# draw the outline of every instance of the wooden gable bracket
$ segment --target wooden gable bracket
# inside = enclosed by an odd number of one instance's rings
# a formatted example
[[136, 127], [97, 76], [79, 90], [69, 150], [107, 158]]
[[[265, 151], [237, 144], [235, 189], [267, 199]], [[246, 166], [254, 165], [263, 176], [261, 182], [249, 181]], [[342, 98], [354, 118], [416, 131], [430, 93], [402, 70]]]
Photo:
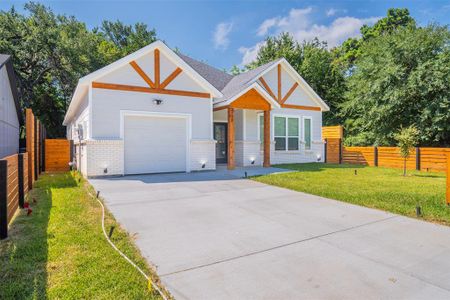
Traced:
[[277, 97], [262, 76], [261, 78], [260, 76], [259, 80], [270, 96], [277, 100], [282, 108], [300, 109], [305, 110], [321, 111], [321, 107], [308, 106], [285, 104], [285, 103], [291, 95], [299, 85], [296, 81], [291, 87], [287, 93], [282, 98], [282, 94], [281, 71], [281, 64], [278, 64], [277, 67]]
[[119, 84], [115, 84], [99, 82], [92, 82], [92, 87], [95, 88], [115, 90], [128, 91], [148, 93], [152, 93], [174, 95], [187, 96], [205, 98], [210, 98], [210, 93], [165, 89], [181, 72], [182, 74], [182, 69], [178, 67], [161, 83], [160, 76], [160, 53], [159, 49], [155, 49], [154, 54], [154, 82], [150, 78], [135, 61], [130, 62], [130, 64], [133, 68], [141, 77], [148, 85], [148, 87], [136, 86]]

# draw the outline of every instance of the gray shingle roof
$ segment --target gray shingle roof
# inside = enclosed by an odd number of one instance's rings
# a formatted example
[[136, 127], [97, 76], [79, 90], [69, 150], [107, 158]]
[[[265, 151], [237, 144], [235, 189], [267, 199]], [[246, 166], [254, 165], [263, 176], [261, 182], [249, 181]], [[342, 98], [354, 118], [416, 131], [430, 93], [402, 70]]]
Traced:
[[1, 67], [9, 60], [10, 56], [5, 54], [0, 54], [0, 67]]
[[198, 73], [204, 78], [219, 91], [223, 89], [226, 85], [233, 77], [233, 76], [229, 74], [224, 71], [220, 70], [209, 65], [191, 58], [182, 54], [177, 53], [180, 58], [181, 58]]
[[252, 79], [273, 65], [277, 63], [280, 59], [268, 63], [246, 72], [234, 76], [227, 73], [204, 63], [178, 53], [181, 58], [212, 85], [223, 93], [224, 97], [217, 100], [220, 102], [228, 100], [246, 88], [252, 83]]
[[0, 68], [6, 67], [7, 72], [10, 86], [15, 104], [17, 114], [20, 125], [23, 125], [24, 123], [21, 107], [20, 106], [18, 90], [17, 89], [16, 78], [11, 58], [11, 56], [9, 55], [4, 54], [0, 54]]
[[246, 88], [253, 83], [252, 80], [259, 74], [278, 62], [279, 60], [273, 61], [241, 74], [234, 76], [229, 82], [221, 91], [225, 96], [219, 100], [220, 102], [225, 101], [229, 99], [237, 94]]

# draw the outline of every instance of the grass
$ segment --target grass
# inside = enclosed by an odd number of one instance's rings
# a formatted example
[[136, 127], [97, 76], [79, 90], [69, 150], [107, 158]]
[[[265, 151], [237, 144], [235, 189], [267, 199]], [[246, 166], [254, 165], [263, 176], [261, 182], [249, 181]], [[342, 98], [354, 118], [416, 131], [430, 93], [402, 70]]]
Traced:
[[310, 164], [289, 164], [276, 166], [297, 171], [288, 173], [268, 175], [252, 178], [257, 181], [294, 190], [364, 206], [383, 210], [411, 217], [416, 217], [416, 205], [418, 204], [422, 207], [424, 220], [450, 225], [450, 208], [445, 203], [445, 173], [430, 173], [415, 171], [409, 171], [406, 177], [402, 176], [403, 170], [375, 167], [368, 167], [356, 165], [339, 165], [312, 163]]
[[[8, 239], [0, 242], [0, 299], [160, 299], [157, 294], [148, 290], [146, 280], [109, 245], [102, 233], [101, 224], [101, 208], [99, 203], [87, 193], [94, 193], [92, 187], [75, 173], [44, 174], [36, 183], [35, 187], [28, 195], [33, 212], [28, 217], [23, 210], [11, 224]], [[111, 214], [107, 213], [105, 225], [107, 232], [114, 226], [112, 241], [148, 274], [152, 274], [153, 279], [157, 279], [133, 243], [133, 239], [117, 224]]]

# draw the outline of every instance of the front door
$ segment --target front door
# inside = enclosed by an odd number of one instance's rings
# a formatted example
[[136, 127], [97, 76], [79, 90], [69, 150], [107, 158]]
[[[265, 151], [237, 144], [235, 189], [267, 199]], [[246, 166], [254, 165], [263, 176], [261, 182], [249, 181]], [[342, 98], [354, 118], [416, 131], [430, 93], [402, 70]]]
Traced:
[[214, 139], [217, 141], [216, 146], [216, 163], [227, 163], [227, 123], [214, 123]]

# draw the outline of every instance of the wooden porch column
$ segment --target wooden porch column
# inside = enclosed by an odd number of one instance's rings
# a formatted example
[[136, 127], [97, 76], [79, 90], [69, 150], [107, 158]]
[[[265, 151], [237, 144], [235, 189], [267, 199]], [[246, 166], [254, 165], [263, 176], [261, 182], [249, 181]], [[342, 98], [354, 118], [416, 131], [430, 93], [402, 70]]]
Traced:
[[266, 167], [270, 167], [270, 110], [265, 110], [264, 113], [264, 155], [263, 166]]
[[229, 106], [227, 110], [228, 116], [228, 131], [227, 129], [228, 135], [228, 149], [227, 153], [228, 157], [227, 162], [228, 169], [231, 170], [235, 168], [235, 137], [234, 112], [234, 108], [230, 107]]

